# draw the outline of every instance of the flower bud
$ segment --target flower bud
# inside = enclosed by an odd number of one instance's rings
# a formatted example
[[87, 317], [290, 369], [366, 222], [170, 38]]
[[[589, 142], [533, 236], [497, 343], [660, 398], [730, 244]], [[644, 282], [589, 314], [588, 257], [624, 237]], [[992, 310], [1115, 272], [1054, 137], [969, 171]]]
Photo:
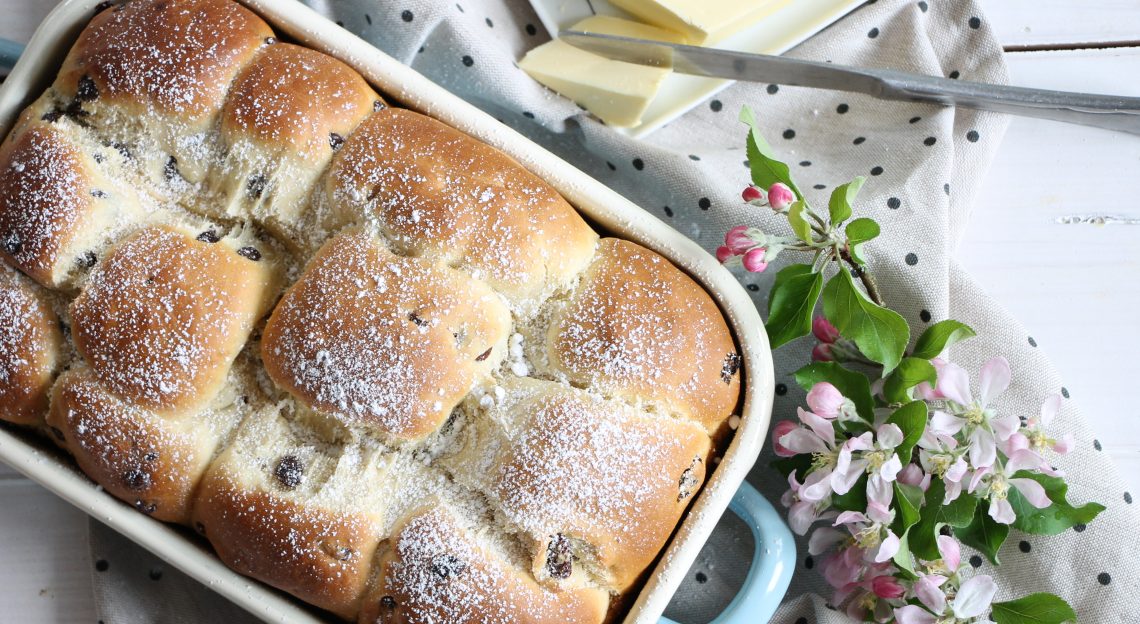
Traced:
[[820, 342], [830, 344], [835, 342], [839, 339], [840, 335], [839, 331], [826, 318], [818, 316], [813, 319], [812, 326], [812, 333]]
[[904, 467], [898, 474], [896, 478], [901, 483], [912, 486], [919, 487], [923, 480], [924, 473], [920, 466], [912, 463]]
[[768, 189], [768, 201], [773, 210], [779, 211], [783, 211], [796, 201], [796, 196], [792, 190], [786, 185], [782, 183], [775, 183]]
[[726, 246], [719, 246], [716, 251], [716, 257], [719, 262], [724, 263], [736, 256], [730, 248]]
[[744, 254], [742, 259], [744, 268], [748, 271], [757, 273], [762, 272], [766, 269], [767, 265], [765, 258], [767, 250], [762, 247], [756, 247], [748, 251]]
[[901, 598], [905, 595], [906, 591], [902, 585], [896, 578], [888, 576], [877, 576], [872, 580], [871, 585], [873, 593], [880, 598], [887, 599], [896, 599]]
[[748, 226], [742, 225], [734, 227], [727, 232], [725, 236], [725, 246], [729, 248], [733, 254], [738, 255], [743, 254], [756, 245], [755, 241], [747, 235]]
[[811, 411], [819, 416], [830, 419], [836, 418], [846, 399], [835, 386], [827, 382], [820, 382], [813, 385], [807, 395], [806, 400]]
[[789, 420], [781, 420], [773, 428], [772, 439], [774, 453], [780, 457], [791, 457], [797, 454], [795, 452], [783, 446], [779, 441], [783, 436], [798, 428], [797, 424]]
[[813, 348], [811, 356], [813, 361], [822, 362], [828, 362], [834, 360], [831, 350], [831, 344], [825, 343], [820, 343]]
[[755, 205], [765, 205], [767, 202], [767, 194], [761, 189], [754, 185], [749, 185], [742, 191], [742, 198], [744, 202]]

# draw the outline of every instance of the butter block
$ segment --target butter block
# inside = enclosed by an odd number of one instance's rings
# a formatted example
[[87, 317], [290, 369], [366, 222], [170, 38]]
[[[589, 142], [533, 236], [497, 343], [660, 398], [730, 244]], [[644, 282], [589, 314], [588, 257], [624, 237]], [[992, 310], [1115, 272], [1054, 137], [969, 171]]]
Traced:
[[[616, 61], [585, 51], [557, 39], [532, 49], [519, 63], [519, 67], [540, 83], [573, 100], [610, 125], [621, 127], [636, 126], [664, 80], [671, 70]], [[578, 22], [571, 28], [578, 30], [678, 43], [683, 42], [683, 38], [674, 32], [610, 16], [594, 16]]]
[[683, 34], [687, 43], [691, 45], [713, 45], [753, 25], [790, 2], [790, 0], [610, 0], [613, 4], [651, 24]]

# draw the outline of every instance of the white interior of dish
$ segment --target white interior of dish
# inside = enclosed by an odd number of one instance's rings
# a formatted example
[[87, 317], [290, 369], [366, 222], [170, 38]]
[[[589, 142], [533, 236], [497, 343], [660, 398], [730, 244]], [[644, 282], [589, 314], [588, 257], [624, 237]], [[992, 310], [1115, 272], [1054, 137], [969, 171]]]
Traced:
[[[341, 59], [365, 76], [379, 91], [405, 106], [436, 118], [506, 152], [557, 189], [588, 218], [612, 234], [638, 242], [669, 258], [705, 287], [721, 307], [742, 351], [745, 375], [745, 393], [740, 426], [722, 460], [678, 528], [624, 621], [628, 624], [656, 622], [760, 452], [769, 426], [774, 384], [769, 344], [756, 308], [736, 279], [695, 243], [597, 181], [427, 79], [299, 3], [276, 0], [239, 0], [277, 29], [308, 46]], [[0, 459], [199, 581], [266, 621], [296, 624], [322, 622], [321, 614], [284, 594], [226, 568], [205, 545], [179, 529], [144, 516], [100, 489], [51, 448], [50, 441], [0, 428]], [[99, 0], [67, 0], [60, 4], [37, 30], [20, 62], [0, 88], [0, 136], [5, 135], [21, 110], [50, 84], [70, 46], [87, 22]]]

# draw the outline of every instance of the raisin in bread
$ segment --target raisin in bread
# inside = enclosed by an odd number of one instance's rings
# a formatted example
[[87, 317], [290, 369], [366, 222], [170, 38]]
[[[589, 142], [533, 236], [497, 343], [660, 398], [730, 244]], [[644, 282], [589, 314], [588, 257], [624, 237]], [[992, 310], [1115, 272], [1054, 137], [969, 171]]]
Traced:
[[74, 457], [80, 468], [108, 492], [156, 519], [185, 525], [203, 535], [227, 565], [348, 620], [364, 622], [604, 622], [646, 574], [701, 486], [740, 397], [741, 371], [732, 336], [710, 295], [662, 256], [629, 241], [600, 237], [554, 189], [499, 151], [425, 115], [390, 106], [351, 67], [319, 52], [280, 41], [257, 15], [230, 0], [134, 0], [99, 11], [79, 36], [53, 85], [23, 112], [0, 148], [0, 420], [41, 430]]

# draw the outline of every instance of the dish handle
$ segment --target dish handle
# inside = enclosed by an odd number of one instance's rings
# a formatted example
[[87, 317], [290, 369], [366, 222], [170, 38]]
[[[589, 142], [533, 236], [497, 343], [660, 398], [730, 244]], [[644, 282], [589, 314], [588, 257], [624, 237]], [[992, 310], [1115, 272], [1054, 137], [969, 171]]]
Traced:
[[0, 38], [0, 70], [11, 70], [22, 53], [24, 49], [25, 45], [6, 39]]
[[[725, 610], [709, 624], [759, 624], [768, 622], [779, 605], [787, 590], [795, 567], [796, 551], [794, 537], [777, 510], [749, 483], [743, 482], [730, 503], [730, 509], [750, 527], [754, 540], [754, 553], [750, 569], [741, 589]], [[662, 617], [658, 624], [677, 624], [670, 619]]]

